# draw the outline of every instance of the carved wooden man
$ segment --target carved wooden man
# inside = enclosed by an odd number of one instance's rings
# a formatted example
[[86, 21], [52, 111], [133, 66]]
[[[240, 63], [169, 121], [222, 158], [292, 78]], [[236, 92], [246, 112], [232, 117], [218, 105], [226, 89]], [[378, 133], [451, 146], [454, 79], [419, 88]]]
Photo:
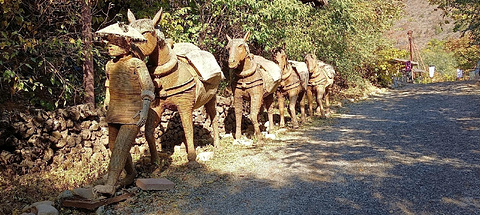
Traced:
[[[154, 90], [154, 86], [147, 68], [144, 62], [138, 58], [135, 52], [132, 48], [132, 41], [144, 41], [146, 40], [139, 32], [125, 24], [118, 23], [107, 27], [97, 32], [99, 34], [106, 37], [108, 44], [108, 53], [114, 58], [107, 63], [105, 68], [107, 80], [105, 84], [106, 90], [105, 106], [107, 109], [106, 119], [108, 123], [109, 141], [109, 146], [112, 153], [108, 169], [107, 182], [103, 185], [98, 185], [93, 188], [96, 193], [114, 194], [117, 185], [123, 186], [133, 183], [136, 173], [130, 153], [130, 149], [139, 131], [139, 128], [145, 124], [147, 118], [150, 102], [155, 99]], [[126, 171], [126, 177], [118, 184], [118, 179], [123, 169]]]

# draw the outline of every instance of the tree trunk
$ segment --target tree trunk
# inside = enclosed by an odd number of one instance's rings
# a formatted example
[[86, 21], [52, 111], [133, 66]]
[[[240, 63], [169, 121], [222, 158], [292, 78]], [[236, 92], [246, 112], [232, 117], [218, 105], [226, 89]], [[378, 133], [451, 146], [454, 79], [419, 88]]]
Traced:
[[82, 4], [82, 8], [81, 15], [83, 25], [82, 26], [83, 46], [83, 55], [84, 59], [83, 66], [83, 70], [84, 74], [83, 79], [83, 84], [85, 92], [84, 97], [84, 103], [90, 103], [95, 105], [94, 80], [93, 56], [92, 53], [92, 41], [93, 35], [92, 37], [91, 23], [92, 19], [91, 8], [91, 0], [80, 0]]

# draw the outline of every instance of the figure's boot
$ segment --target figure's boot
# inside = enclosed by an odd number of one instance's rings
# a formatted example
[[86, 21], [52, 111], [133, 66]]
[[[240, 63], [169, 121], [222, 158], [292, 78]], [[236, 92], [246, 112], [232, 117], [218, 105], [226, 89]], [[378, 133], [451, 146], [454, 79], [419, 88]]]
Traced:
[[121, 181], [119, 185], [122, 187], [124, 187], [133, 184], [136, 177], [137, 173], [134, 167], [131, 155], [129, 154], [127, 158], [127, 160], [125, 164], [125, 168], [126, 174], [125, 178]]

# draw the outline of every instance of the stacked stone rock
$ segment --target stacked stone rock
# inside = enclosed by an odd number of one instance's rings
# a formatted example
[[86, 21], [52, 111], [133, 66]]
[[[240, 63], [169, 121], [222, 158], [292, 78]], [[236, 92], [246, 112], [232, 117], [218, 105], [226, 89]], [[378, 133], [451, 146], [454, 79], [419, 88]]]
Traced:
[[[108, 134], [104, 111], [100, 108], [95, 109], [88, 105], [79, 105], [49, 112], [37, 109], [26, 112], [15, 111], [11, 112], [5, 111], [0, 114], [0, 171], [6, 175], [20, 175], [49, 169], [53, 167], [62, 167], [67, 169], [77, 165], [81, 166], [91, 162], [108, 162], [110, 154], [108, 147]], [[162, 117], [161, 124], [156, 130], [155, 137], [162, 141], [164, 149], [173, 149], [173, 145], [180, 145], [184, 138], [184, 134], [180, 118], [177, 112], [166, 111]], [[194, 113], [194, 136], [196, 147], [214, 143], [211, 134], [210, 122], [203, 109], [196, 109]], [[219, 117], [220, 133], [230, 133], [234, 130], [235, 120], [232, 105], [232, 98], [217, 97], [217, 113]], [[148, 155], [148, 147], [145, 140], [142, 128], [131, 151], [133, 154]], [[244, 117], [242, 128], [251, 128], [251, 122]], [[245, 112], [245, 116], [249, 113]]]
[[67, 168], [74, 165], [80, 165], [84, 162], [89, 162], [89, 159], [104, 159], [108, 154], [106, 146], [108, 138], [106, 134], [105, 123], [102, 111], [94, 109], [87, 105], [79, 105], [63, 109], [49, 112], [42, 110], [30, 110], [29, 113], [17, 112], [3, 112], [1, 117], [0, 138], [0, 145], [2, 149], [0, 153], [0, 168], [6, 173], [24, 174], [47, 169], [53, 166], [61, 165]]

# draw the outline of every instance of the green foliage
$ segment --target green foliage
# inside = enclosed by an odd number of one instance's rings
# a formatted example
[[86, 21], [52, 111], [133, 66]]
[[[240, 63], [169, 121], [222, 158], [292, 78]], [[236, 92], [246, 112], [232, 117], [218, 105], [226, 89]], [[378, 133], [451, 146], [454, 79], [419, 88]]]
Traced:
[[473, 40], [468, 33], [466, 35], [460, 38], [456, 39], [452, 39], [448, 40], [445, 44], [446, 49], [452, 52], [459, 65], [457, 66], [461, 69], [466, 71], [471, 70], [475, 68], [476, 64], [480, 59], [480, 45], [472, 45]]
[[[81, 92], [78, 88], [81, 84], [81, 77], [71, 71], [72, 67], [78, 65], [79, 62], [74, 60], [78, 57], [81, 44], [80, 36], [73, 31], [76, 27], [78, 6], [74, 4], [64, 4], [53, 1], [46, 1], [38, 4], [33, 1], [23, 0], [25, 1], [6, 1], [0, 5], [3, 11], [1, 17], [0, 46], [2, 53], [0, 57], [0, 66], [2, 75], [0, 79], [3, 92], [9, 92], [10, 98], [18, 97], [27, 99], [33, 105], [39, 105], [47, 109], [52, 109], [56, 106], [62, 105], [70, 98]], [[8, 99], [3, 96], [0, 100]], [[70, 59], [67, 63], [67, 56]]]
[[249, 44], [252, 52], [271, 59], [271, 50], [286, 43], [287, 53], [290, 59], [303, 61], [304, 54], [314, 52], [323, 60], [336, 66], [341, 78], [341, 86], [347, 87], [363, 78], [365, 72], [362, 71], [363, 64], [372, 64], [377, 57], [374, 53], [383, 47], [387, 47], [386, 42], [382, 40], [382, 33], [390, 27], [394, 19], [400, 15], [402, 2], [395, 0], [384, 1], [346, 0], [333, 0], [329, 2], [329, 6], [324, 8], [315, 8], [310, 5], [294, 0], [242, 0], [238, 1], [222, 0], [213, 0], [211, 1], [200, 1], [193, 5], [189, 3], [188, 8], [192, 13], [197, 12], [197, 16], [192, 15], [179, 17], [179, 11], [183, 10], [176, 7], [174, 19], [167, 17], [167, 21], [162, 23], [163, 29], [181, 29], [176, 27], [177, 23], [172, 21], [181, 18], [182, 22], [189, 23], [183, 33], [189, 35], [190, 40], [183, 37], [178, 33], [170, 34], [177, 41], [198, 42], [196, 44], [213, 52], [221, 63], [226, 61], [227, 54], [223, 47], [226, 43], [225, 34], [235, 37], [241, 37], [249, 30], [252, 34]]
[[480, 9], [480, 1], [476, 0], [429, 0], [431, 3], [439, 5], [439, 7], [445, 10], [447, 14], [454, 18], [456, 26], [456, 30], [459, 30], [465, 33], [469, 32], [471, 34], [474, 44], [480, 44], [480, 15], [478, 12]]
[[450, 81], [454, 81], [456, 78], [456, 69], [458, 68], [458, 64], [454, 56], [453, 52], [446, 50], [444, 41], [433, 40], [428, 43], [427, 47], [422, 51], [423, 59], [426, 65], [431, 65], [435, 66], [436, 73], [439, 75], [441, 80]]
[[385, 47], [381, 48], [375, 53], [377, 57], [373, 64], [367, 64], [366, 66], [372, 74], [368, 75], [370, 82], [378, 86], [385, 87], [391, 86], [392, 82], [392, 77], [399, 76], [398, 70], [404, 65], [400, 65], [397, 63], [393, 63], [391, 59], [398, 58], [403, 58], [408, 55], [407, 51], [394, 48], [390, 47], [391, 48]]
[[[228, 56], [224, 47], [227, 43], [225, 35], [241, 37], [249, 30], [252, 34], [249, 43], [251, 52], [271, 59], [271, 50], [285, 44], [287, 53], [292, 60], [303, 61], [305, 54], [314, 52], [320, 59], [334, 66], [340, 77], [336, 84], [342, 88], [352, 87], [358, 84], [363, 85], [363, 80], [369, 80], [379, 85], [386, 85], [392, 72], [385, 63], [392, 56], [397, 55], [391, 45], [382, 39], [382, 33], [387, 30], [402, 11], [402, 0], [330, 0], [328, 6], [316, 7], [297, 0], [223, 0], [151, 1], [131, 0], [125, 1], [115, 0], [111, 1], [99, 0], [94, 3], [92, 22], [93, 31], [118, 21], [127, 22], [126, 15], [127, 9], [131, 9], [138, 18], [152, 18], [159, 9], [163, 7], [164, 15], [160, 25], [166, 36], [172, 38], [176, 42], [190, 42], [213, 53], [222, 67], [226, 68], [225, 63]], [[50, 108], [80, 101], [83, 93], [82, 80], [82, 41], [80, 17], [81, 1], [45, 1], [39, 4], [32, 0], [2, 1], [0, 5], [3, 11], [1, 17], [0, 46], [1, 92], [9, 92], [10, 99], [19, 98], [27, 99], [34, 105]], [[101, 43], [94, 43], [96, 101], [100, 103], [103, 99], [104, 64], [109, 59]]]

